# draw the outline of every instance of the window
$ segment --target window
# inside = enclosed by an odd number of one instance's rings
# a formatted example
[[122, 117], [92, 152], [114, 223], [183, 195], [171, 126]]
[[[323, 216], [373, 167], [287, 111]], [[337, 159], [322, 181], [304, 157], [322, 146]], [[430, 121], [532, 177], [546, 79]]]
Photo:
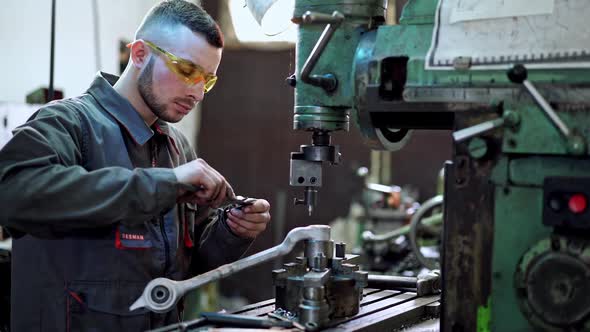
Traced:
[[[283, 32], [273, 36], [269, 36], [265, 34], [260, 26], [256, 21], [246, 6], [246, 0], [227, 0], [231, 21], [237, 42], [242, 43], [283, 43], [295, 44], [296, 40], [296, 28], [294, 24], [290, 23], [288, 29]], [[282, 23], [290, 22], [290, 17], [292, 14], [292, 7], [293, 3], [289, 1], [282, 1], [272, 8], [265, 19], [273, 19], [278, 20]], [[272, 11], [277, 7], [275, 11]]]

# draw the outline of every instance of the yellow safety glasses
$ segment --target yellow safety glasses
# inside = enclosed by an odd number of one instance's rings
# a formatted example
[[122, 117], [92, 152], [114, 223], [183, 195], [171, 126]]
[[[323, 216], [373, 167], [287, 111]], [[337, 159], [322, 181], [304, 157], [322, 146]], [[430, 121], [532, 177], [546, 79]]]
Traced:
[[166, 66], [188, 85], [197, 84], [204, 81], [204, 91], [209, 92], [215, 84], [217, 80], [217, 76], [206, 72], [202, 67], [188, 60], [180, 58], [164, 50], [152, 43], [146, 40], [143, 41], [153, 49], [166, 56]]

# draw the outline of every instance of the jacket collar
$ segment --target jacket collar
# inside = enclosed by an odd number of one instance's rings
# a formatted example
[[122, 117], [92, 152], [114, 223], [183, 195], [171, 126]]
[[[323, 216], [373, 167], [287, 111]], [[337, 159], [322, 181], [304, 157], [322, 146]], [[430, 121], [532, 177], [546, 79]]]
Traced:
[[144, 145], [154, 134], [154, 133], [135, 109], [129, 101], [114, 90], [113, 86], [120, 77], [102, 72], [98, 72], [95, 78], [87, 92], [95, 98], [97, 102], [119, 122], [128, 132], [137, 144]]

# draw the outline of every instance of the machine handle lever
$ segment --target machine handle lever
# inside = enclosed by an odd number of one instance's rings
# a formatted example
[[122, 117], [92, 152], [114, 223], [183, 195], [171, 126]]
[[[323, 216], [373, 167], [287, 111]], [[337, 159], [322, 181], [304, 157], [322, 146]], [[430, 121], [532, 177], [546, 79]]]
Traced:
[[517, 64], [507, 72], [508, 77], [513, 83], [522, 84], [550, 120], [555, 127], [560, 131], [564, 138], [570, 138], [571, 134], [571, 130], [567, 126], [556, 113], [551, 106], [539, 92], [536, 88], [527, 78], [528, 75], [527, 70], [522, 64]]
[[301, 80], [306, 83], [316, 86], [322, 87], [326, 92], [332, 92], [337, 89], [338, 82], [336, 78], [333, 74], [315, 75], [309, 75], [317, 63], [321, 55], [335, 32], [339, 27], [345, 18], [343, 14], [335, 10], [331, 15], [329, 15], [307, 11], [302, 17], [301, 24], [328, 24], [325, 28], [304, 64], [301, 71]]
[[513, 83], [522, 84], [545, 114], [553, 125], [559, 132], [567, 142], [567, 148], [569, 152], [575, 155], [583, 155], [586, 151], [586, 139], [582, 136], [569, 128], [557, 114], [551, 106], [539, 92], [536, 88], [527, 78], [528, 75], [527, 70], [522, 64], [517, 64], [507, 72], [507, 76]]
[[473, 126], [456, 131], [452, 134], [454, 141], [458, 143], [471, 138], [482, 134], [493, 129], [504, 126], [511, 127], [516, 127], [520, 122], [520, 118], [519, 114], [513, 111], [505, 111], [502, 117], [484, 122]]
[[481, 135], [483, 133], [499, 127], [503, 126], [505, 121], [504, 118], [496, 118], [498, 119], [491, 120], [463, 129], [453, 132], [452, 136], [455, 142], [458, 143], [471, 138], [477, 136]]

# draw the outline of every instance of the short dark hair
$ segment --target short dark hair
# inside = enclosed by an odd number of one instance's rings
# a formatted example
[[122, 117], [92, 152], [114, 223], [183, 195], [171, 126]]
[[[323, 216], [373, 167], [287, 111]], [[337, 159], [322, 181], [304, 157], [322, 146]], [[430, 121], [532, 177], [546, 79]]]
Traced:
[[136, 39], [144, 38], [143, 34], [148, 30], [154, 26], [161, 25], [181, 25], [185, 26], [195, 33], [202, 34], [210, 45], [220, 48], [224, 47], [224, 38], [219, 26], [211, 16], [199, 5], [183, 0], [164, 0], [152, 8], [144, 19], [136, 33]]

